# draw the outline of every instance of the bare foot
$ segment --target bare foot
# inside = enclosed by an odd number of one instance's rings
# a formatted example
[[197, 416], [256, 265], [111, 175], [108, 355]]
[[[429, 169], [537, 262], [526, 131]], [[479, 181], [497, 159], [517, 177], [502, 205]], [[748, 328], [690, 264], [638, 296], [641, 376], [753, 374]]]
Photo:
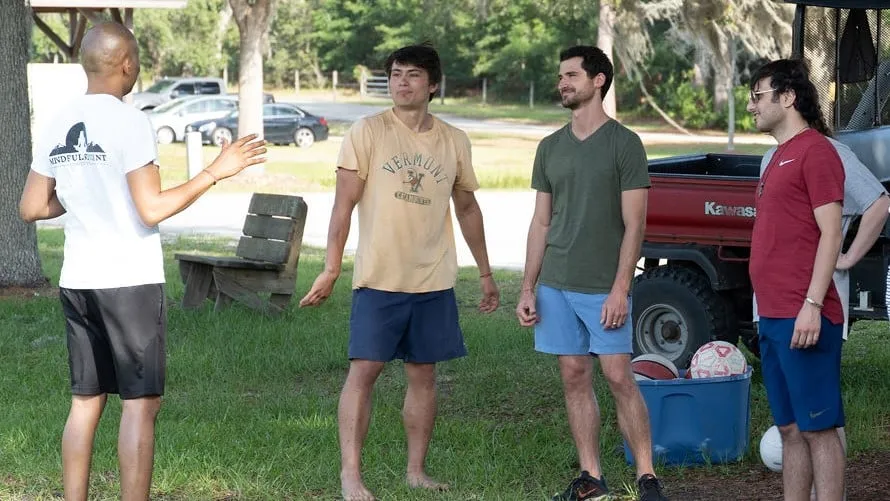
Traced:
[[341, 492], [344, 501], [376, 501], [375, 497], [364, 485], [360, 477], [353, 478], [341, 477]]
[[420, 488], [437, 491], [446, 491], [451, 487], [447, 484], [438, 482], [432, 479], [424, 473], [418, 474], [408, 474], [407, 479], [408, 483], [411, 488]]

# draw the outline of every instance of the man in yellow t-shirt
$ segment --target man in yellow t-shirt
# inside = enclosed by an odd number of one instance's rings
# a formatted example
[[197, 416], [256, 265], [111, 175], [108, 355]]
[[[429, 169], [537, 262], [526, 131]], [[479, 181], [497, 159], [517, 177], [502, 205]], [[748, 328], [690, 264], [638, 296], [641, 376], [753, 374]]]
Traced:
[[427, 109], [443, 77], [438, 53], [427, 45], [405, 47], [390, 54], [385, 66], [394, 107], [356, 122], [344, 138], [338, 161], [335, 201], [329, 229], [325, 267], [301, 302], [301, 306], [315, 306], [327, 299], [339, 275], [353, 209], [359, 205], [359, 240], [355, 261], [349, 347], [350, 368], [339, 402], [342, 495], [346, 501], [366, 501], [376, 499], [363, 483], [360, 470], [361, 449], [369, 427], [372, 388], [385, 363], [398, 358], [404, 360], [408, 384], [403, 411], [408, 444], [407, 481], [413, 487], [442, 490], [448, 487], [427, 477], [424, 466], [436, 414], [435, 363], [467, 355], [459, 322], [454, 290], [457, 263], [450, 205], [452, 199], [460, 228], [479, 268], [483, 296], [478, 309], [492, 313], [499, 305], [499, 294], [488, 263], [481, 212], [473, 193], [478, 187], [472, 164], [468, 135], [431, 115]]

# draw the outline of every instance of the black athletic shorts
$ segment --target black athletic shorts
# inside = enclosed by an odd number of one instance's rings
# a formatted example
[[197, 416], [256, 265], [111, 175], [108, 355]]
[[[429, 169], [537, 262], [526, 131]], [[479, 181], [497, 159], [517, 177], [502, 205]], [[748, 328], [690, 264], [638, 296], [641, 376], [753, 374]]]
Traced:
[[72, 394], [88, 396], [110, 393], [119, 394], [122, 399], [129, 399], [163, 395], [165, 378], [166, 298], [163, 284], [148, 284], [136, 286], [106, 289], [60, 289], [60, 297], [67, 326], [67, 338]]

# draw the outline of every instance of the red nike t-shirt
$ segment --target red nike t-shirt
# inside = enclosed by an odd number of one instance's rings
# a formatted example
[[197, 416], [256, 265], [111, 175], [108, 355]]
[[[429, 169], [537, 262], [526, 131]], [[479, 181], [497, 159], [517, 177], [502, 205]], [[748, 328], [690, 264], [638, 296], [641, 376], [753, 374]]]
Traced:
[[[814, 209], [826, 204], [843, 201], [845, 175], [840, 158], [828, 140], [816, 130], [808, 129], [778, 147], [762, 176], [756, 192], [756, 217], [753, 229], [749, 270], [760, 316], [772, 318], [796, 318], [804, 303], [813, 273], [816, 254], [821, 233], [813, 213]], [[822, 314], [837, 325], [843, 322], [843, 309], [833, 279], [824, 299]]]

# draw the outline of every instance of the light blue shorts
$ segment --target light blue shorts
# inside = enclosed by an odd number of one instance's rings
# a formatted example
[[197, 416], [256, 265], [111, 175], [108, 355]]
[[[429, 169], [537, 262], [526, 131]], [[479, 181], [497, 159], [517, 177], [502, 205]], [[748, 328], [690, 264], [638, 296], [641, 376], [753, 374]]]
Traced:
[[599, 355], [632, 354], [631, 301], [628, 297], [628, 319], [621, 327], [605, 329], [600, 323], [603, 305], [607, 294], [588, 294], [557, 289], [543, 285], [538, 285], [536, 307], [539, 320], [535, 327], [535, 350], [544, 353], [560, 355], [579, 355], [594, 354]]

